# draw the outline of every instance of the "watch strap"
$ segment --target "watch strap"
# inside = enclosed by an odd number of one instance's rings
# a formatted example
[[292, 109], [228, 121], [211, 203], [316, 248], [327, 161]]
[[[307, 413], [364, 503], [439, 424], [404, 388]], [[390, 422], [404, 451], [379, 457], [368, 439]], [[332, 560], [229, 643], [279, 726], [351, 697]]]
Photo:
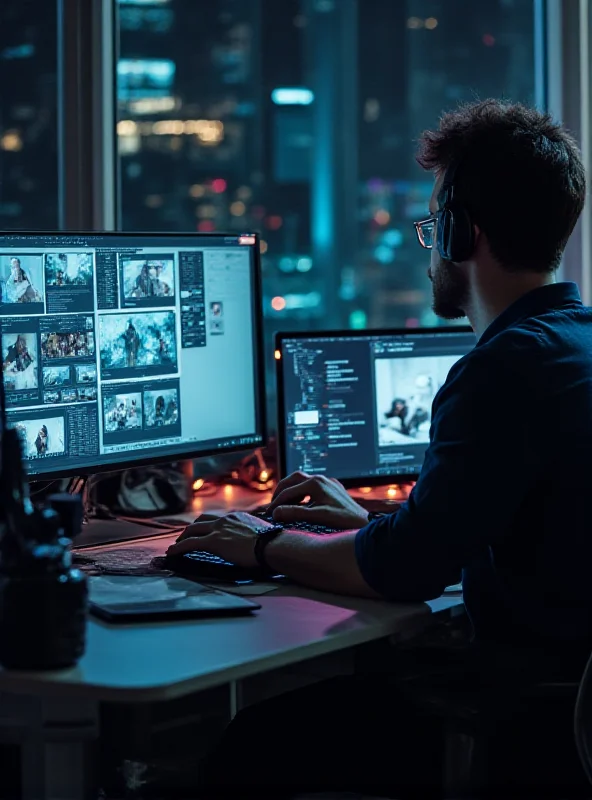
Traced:
[[269, 573], [274, 572], [266, 561], [265, 554], [265, 550], [268, 544], [280, 535], [284, 530], [284, 526], [280, 524], [273, 525], [255, 529], [256, 537], [254, 547], [254, 555], [257, 562], [260, 567]]

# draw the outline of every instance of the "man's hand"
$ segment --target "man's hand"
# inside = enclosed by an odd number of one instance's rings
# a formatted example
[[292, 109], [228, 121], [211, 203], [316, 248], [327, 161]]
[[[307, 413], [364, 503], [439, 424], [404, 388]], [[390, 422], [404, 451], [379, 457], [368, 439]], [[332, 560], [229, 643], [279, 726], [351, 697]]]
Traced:
[[[317, 536], [288, 529], [272, 542], [265, 556], [275, 572], [288, 576], [293, 580], [315, 589], [364, 597], [378, 597], [361, 575], [355, 553], [355, 540], [356, 532], [352, 530], [329, 536]], [[256, 536], [255, 529], [272, 525], [244, 512], [234, 512], [224, 517], [206, 522], [199, 521], [188, 527], [166, 554], [174, 556], [197, 550], [203, 550], [247, 568], [259, 566], [254, 554]], [[337, 507], [332, 513], [347, 513]], [[366, 521], [360, 517], [357, 521], [358, 527]], [[336, 484], [336, 490], [344, 488]], [[354, 513], [350, 510], [350, 522]], [[357, 504], [350, 500], [349, 506]]]
[[[313, 476], [297, 471], [278, 483], [268, 510], [272, 513], [275, 521], [288, 525], [292, 522], [305, 522], [345, 530], [364, 528], [368, 521], [368, 513], [352, 499], [343, 486], [336, 480], [321, 476]], [[302, 502], [309, 497], [309, 503], [302, 506]]]
[[244, 512], [234, 512], [224, 517], [220, 517], [212, 521], [197, 522], [187, 527], [183, 533], [179, 536], [176, 543], [167, 549], [167, 555], [175, 556], [197, 550], [202, 550], [213, 554], [243, 567], [258, 567], [254, 554], [254, 547], [257, 535], [254, 530], [272, 526], [271, 525]]

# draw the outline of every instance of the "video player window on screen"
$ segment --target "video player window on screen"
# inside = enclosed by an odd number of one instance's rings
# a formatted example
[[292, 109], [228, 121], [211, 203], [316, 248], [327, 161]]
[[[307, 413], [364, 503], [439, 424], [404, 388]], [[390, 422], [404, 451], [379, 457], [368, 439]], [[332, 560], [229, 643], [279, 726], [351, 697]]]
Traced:
[[475, 338], [471, 332], [441, 331], [415, 333], [399, 334], [286, 339], [283, 347], [282, 374], [284, 387], [285, 467], [288, 472], [298, 470], [335, 477], [348, 481], [366, 478], [384, 480], [416, 476], [420, 472], [429, 439], [433, 400], [445, 381], [452, 366], [475, 346]]
[[256, 324], [254, 238], [218, 235], [169, 237], [131, 234], [55, 235], [13, 234], [0, 236], [0, 316], [3, 374], [9, 423], [19, 431], [32, 474], [69, 473], [158, 457], [180, 458], [188, 455], [261, 442]]

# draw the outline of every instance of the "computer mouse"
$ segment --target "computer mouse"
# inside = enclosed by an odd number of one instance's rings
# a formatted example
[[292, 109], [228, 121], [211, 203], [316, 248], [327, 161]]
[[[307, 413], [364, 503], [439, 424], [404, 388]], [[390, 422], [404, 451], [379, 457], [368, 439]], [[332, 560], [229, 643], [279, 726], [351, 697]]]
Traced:
[[180, 556], [179, 556], [165, 554], [161, 556], [157, 556], [153, 558], [151, 563], [153, 567], [161, 569], [172, 570], [175, 564], [179, 561]]
[[191, 564], [191, 562], [181, 554], [166, 554], [153, 558], [151, 564], [153, 568], [160, 570], [169, 571], [179, 575], [185, 574]]
[[197, 517], [194, 521], [194, 523], [213, 522], [221, 518], [224, 515], [218, 514], [209, 514], [205, 513]]

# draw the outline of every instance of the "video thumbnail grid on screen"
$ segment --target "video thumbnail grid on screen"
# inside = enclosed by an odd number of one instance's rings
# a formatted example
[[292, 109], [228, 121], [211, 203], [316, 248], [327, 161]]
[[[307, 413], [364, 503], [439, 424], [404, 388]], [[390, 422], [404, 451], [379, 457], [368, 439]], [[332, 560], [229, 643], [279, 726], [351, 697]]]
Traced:
[[[134, 458], [134, 442], [157, 453], [164, 443], [174, 454], [183, 452], [181, 380], [183, 351], [207, 347], [210, 337], [224, 337], [224, 293], [204, 295], [204, 249], [183, 250], [165, 240], [167, 246], [133, 247], [60, 247], [45, 250], [35, 246], [5, 247], [0, 236], [0, 324], [2, 332], [2, 364], [9, 422], [19, 431], [27, 458], [34, 460], [54, 458], [54, 464], [36, 468], [38, 472], [103, 461]], [[248, 266], [252, 255], [245, 253]], [[245, 304], [252, 300], [249, 292]]]
[[285, 406], [284, 410], [285, 468], [287, 472], [298, 470], [328, 474], [345, 480], [419, 474], [430, 438], [433, 401], [455, 363], [473, 348], [475, 340], [471, 332], [426, 335], [409, 333], [403, 336], [363, 336], [328, 339], [296, 339], [285, 343], [282, 368]]

